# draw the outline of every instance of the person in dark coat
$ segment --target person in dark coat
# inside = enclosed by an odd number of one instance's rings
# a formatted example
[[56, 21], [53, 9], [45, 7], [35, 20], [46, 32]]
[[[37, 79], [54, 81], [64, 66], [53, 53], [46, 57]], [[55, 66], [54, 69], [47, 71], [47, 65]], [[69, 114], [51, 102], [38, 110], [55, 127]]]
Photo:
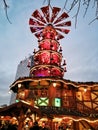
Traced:
[[34, 124], [34, 126], [29, 129], [31, 130], [40, 130], [40, 128], [37, 121], [35, 121]]
[[8, 129], [6, 130], [17, 130], [17, 126], [14, 124], [9, 124]]

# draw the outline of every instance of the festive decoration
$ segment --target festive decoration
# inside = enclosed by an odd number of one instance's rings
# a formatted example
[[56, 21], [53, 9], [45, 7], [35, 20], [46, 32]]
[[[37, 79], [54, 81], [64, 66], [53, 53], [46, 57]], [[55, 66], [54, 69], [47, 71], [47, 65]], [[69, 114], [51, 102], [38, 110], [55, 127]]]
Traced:
[[[71, 26], [71, 22], [65, 20], [69, 17], [67, 13], [64, 12], [58, 16], [59, 12], [60, 12], [61, 9], [56, 7], [53, 7], [51, 11], [51, 8], [48, 6], [45, 7], [43, 7], [39, 10], [41, 10], [41, 13], [37, 10], [33, 12], [32, 16], [29, 21], [31, 32], [38, 38], [39, 44], [39, 49], [36, 53], [34, 50], [34, 65], [31, 67], [30, 72], [30, 76], [35, 77], [55, 77], [61, 78], [64, 76], [64, 72], [66, 72], [66, 68], [62, 68], [61, 66], [62, 58], [62, 52], [61, 54], [62, 49], [60, 45], [58, 40], [64, 38], [63, 33], [66, 34], [70, 31], [69, 30], [64, 28]], [[63, 65], [65, 66], [65, 59]], [[57, 19], [57, 15], [58, 17]], [[58, 50], [59, 48], [59, 52]]]
[[[79, 130], [83, 128], [93, 129], [95, 125], [94, 123], [96, 123], [97, 125], [98, 119], [98, 83], [90, 82], [76, 82], [64, 79], [63, 80], [64, 74], [65, 71], [66, 73], [66, 62], [65, 58], [62, 62], [62, 52], [63, 50], [60, 44], [60, 39], [64, 38], [65, 34], [69, 34], [69, 27], [71, 26], [71, 22], [70, 21], [66, 21], [69, 17], [67, 13], [63, 12], [61, 12], [61, 8], [55, 7], [45, 6], [47, 7], [43, 7], [39, 10], [35, 10], [32, 15], [29, 21], [30, 29], [33, 34], [37, 37], [38, 41], [38, 50], [34, 49], [33, 55], [31, 57], [28, 61], [27, 65], [30, 69], [30, 73], [29, 77], [23, 77], [16, 80], [10, 87], [11, 90], [15, 93], [16, 93], [16, 103], [6, 108], [6, 113], [11, 116], [14, 115], [18, 118], [21, 123], [29, 116], [31, 120], [31, 113], [33, 112], [32, 120], [37, 120], [45, 126], [46, 121], [51, 124], [51, 130], [57, 130], [59, 126], [59, 128], [63, 127], [63, 129], [67, 129], [68, 128], [76, 130], [77, 129]], [[20, 123], [19, 126], [18, 130], [19, 130], [23, 127]], [[1, 113], [5, 114], [5, 111], [1, 111]], [[14, 108], [14, 111], [10, 111], [13, 109]], [[48, 121], [51, 119], [51, 122]], [[43, 119], [43, 123], [42, 121], [41, 119]], [[15, 110], [16, 114], [14, 112]]]

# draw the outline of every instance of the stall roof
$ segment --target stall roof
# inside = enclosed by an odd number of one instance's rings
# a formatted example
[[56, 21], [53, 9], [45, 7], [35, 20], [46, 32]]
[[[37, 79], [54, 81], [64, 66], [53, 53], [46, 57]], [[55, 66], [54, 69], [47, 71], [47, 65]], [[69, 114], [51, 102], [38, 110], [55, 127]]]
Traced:
[[21, 115], [20, 114], [21, 110], [23, 114], [27, 114], [29, 112], [40, 114], [41, 114], [39, 110], [36, 108], [24, 102], [20, 101], [20, 102], [12, 104], [8, 106], [1, 108], [0, 109], [0, 116], [9, 116], [13, 117], [13, 116], [17, 117]]

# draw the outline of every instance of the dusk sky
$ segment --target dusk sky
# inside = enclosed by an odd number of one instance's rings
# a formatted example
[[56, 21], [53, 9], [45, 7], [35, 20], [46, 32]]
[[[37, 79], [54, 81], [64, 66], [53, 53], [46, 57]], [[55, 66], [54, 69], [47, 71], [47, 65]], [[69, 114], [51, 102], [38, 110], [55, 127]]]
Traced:
[[[6, 17], [3, 4], [3, 0], [1, 0], [0, 3], [0, 105], [5, 104], [9, 104], [11, 94], [7, 93], [9, 92], [9, 86], [14, 82], [16, 73], [17, 67], [21, 60], [23, 60], [31, 54], [33, 54], [32, 53], [35, 47], [37, 50], [37, 44], [38, 46], [37, 39], [30, 31], [28, 22], [31, 15], [35, 9], [39, 9], [44, 6], [47, 5], [47, 2], [43, 3], [44, 0], [7, 0], [7, 2], [9, 6], [8, 10], [8, 14], [9, 18], [12, 23], [11, 25], [6, 18]], [[69, 13], [70, 19], [72, 21], [72, 25], [70, 29], [71, 30], [69, 34], [65, 36], [64, 40], [60, 40], [61, 45], [63, 50], [63, 56], [66, 60], [67, 66], [66, 65], [67, 71], [65, 74], [64, 78], [67, 79], [74, 81], [83, 81], [81, 82], [91, 81], [98, 82], [98, 20], [89, 25], [89, 24], [95, 17], [95, 8], [92, 8], [92, 3], [87, 13], [85, 18], [83, 18], [83, 16], [84, 8], [81, 8], [78, 18], [76, 30], [75, 27], [75, 19], [73, 18], [75, 11], [75, 10]], [[51, 5], [63, 8], [65, 0], [53, 0], [52, 1]]]

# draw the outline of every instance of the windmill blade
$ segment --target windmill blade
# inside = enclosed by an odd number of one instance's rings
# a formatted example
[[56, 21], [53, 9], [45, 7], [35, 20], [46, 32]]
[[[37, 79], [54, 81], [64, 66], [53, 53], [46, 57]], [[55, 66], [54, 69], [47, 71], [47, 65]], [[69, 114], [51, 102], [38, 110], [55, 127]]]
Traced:
[[41, 38], [42, 40], [43, 35], [42, 37], [43, 33], [43, 29], [48, 26], [50, 25], [48, 24], [53, 25], [54, 28], [56, 29], [57, 35], [56, 35], [58, 40], [64, 38], [64, 34], [68, 34], [70, 30], [69, 29], [65, 29], [65, 27], [67, 27], [71, 26], [71, 21], [66, 21], [66, 17], [67, 18], [69, 17], [67, 13], [65, 12], [63, 12], [60, 16], [59, 14], [61, 10], [61, 8], [55, 7], [51, 8], [48, 6], [44, 6], [46, 7], [43, 7], [39, 10], [35, 10], [32, 15], [32, 16], [29, 21], [30, 29], [32, 33], [34, 33], [35, 36], [39, 39]]
[[71, 21], [66, 21], [68, 22], [64, 22], [59, 24], [54, 25], [57, 27], [60, 27], [71, 26]]
[[60, 33], [57, 31], [57, 40], [59, 40], [63, 38], [65, 37]]
[[35, 10], [32, 15], [34, 18], [44, 23], [46, 23], [45, 19], [43, 17], [39, 11], [37, 10]]
[[70, 30], [62, 28], [54, 28], [57, 30], [65, 34], [68, 34]]
[[44, 16], [49, 24], [50, 20], [50, 15], [49, 6], [45, 6], [47, 7], [42, 7], [41, 9], [44, 15]]
[[62, 21], [67, 18], [69, 17], [67, 13], [63, 12], [65, 13], [61, 13], [63, 14], [58, 18], [57, 19], [54, 23], [55, 24]]
[[43, 29], [45, 28], [43, 27], [30, 27], [31, 32], [34, 33], [42, 30]]
[[34, 19], [30, 18], [29, 23], [29, 25], [39, 26], [43, 26], [46, 25]]
[[38, 39], [42, 36], [42, 31], [38, 32], [34, 34]]
[[53, 7], [52, 12], [51, 21], [50, 19], [51, 23], [52, 23], [57, 16], [61, 9], [62, 8]]

